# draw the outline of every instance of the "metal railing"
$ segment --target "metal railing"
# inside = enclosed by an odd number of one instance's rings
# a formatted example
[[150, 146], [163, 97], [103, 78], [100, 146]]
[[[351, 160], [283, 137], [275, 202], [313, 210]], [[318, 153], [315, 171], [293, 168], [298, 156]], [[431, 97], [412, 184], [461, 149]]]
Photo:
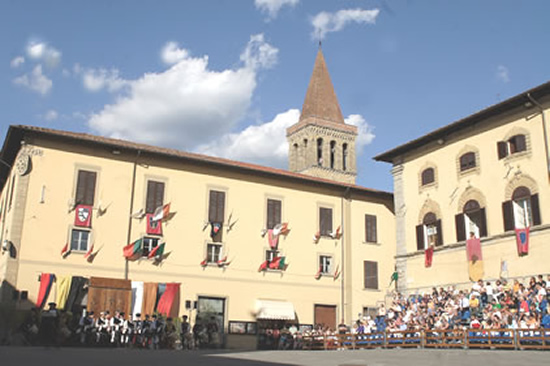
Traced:
[[303, 336], [303, 349], [312, 350], [361, 349], [384, 348], [457, 348], [480, 349], [512, 349], [521, 350], [525, 349], [550, 350], [550, 329], [545, 328], [533, 329], [470, 329], [460, 330], [401, 331], [393, 332], [382, 332], [363, 334], [309, 335]]

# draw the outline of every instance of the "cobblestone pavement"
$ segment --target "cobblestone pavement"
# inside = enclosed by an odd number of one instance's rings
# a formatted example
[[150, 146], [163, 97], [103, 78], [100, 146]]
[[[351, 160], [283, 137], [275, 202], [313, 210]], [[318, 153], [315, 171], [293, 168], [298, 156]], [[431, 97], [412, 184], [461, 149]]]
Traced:
[[243, 352], [221, 351], [202, 351], [188, 352], [159, 350], [161, 351], [117, 349], [49, 348], [39, 347], [0, 347], [0, 365], [5, 366], [47, 365], [58, 366], [111, 366], [165, 366], [187, 365], [240, 366], [281, 366], [288, 365], [311, 366], [408, 366], [415, 365], [430, 366], [457, 365], [497, 366], [550, 365], [550, 351], [506, 351], [484, 350], [425, 350], [421, 349], [401, 350], [311, 351], [251, 351]]

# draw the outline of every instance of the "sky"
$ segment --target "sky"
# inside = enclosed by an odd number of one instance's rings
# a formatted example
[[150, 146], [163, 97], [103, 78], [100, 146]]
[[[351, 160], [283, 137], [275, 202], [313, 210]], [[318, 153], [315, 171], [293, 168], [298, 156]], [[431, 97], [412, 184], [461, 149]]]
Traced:
[[346, 123], [358, 126], [357, 184], [370, 188], [393, 191], [391, 165], [374, 161], [372, 157], [550, 80], [550, 50], [548, 46], [550, 1], [542, 0], [247, 0], [155, 1], [1, 0], [0, 5], [0, 135], [5, 136], [9, 125], [20, 124], [89, 133], [287, 169], [286, 128], [297, 122], [320, 43]]

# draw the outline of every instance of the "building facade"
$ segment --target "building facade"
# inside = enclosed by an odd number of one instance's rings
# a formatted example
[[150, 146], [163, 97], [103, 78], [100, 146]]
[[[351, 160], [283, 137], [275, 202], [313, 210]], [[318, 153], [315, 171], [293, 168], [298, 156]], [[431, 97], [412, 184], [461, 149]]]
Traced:
[[[512, 279], [550, 272], [545, 260], [550, 254], [550, 188], [549, 181], [550, 167], [548, 129], [550, 102], [550, 83], [546, 83], [377, 156], [376, 160], [391, 163], [393, 167], [396, 220], [396, 265], [399, 275], [399, 289], [411, 293], [428, 290], [435, 286], [466, 285], [473, 279], [481, 278], [492, 280], [502, 277]], [[480, 239], [482, 255], [473, 273], [467, 255], [467, 240], [471, 237]], [[519, 252], [518, 241], [528, 240], [528, 253]], [[434, 250], [431, 267], [426, 264], [426, 248]]]
[[[348, 323], [383, 300], [393, 268], [395, 233], [392, 194], [334, 180], [283, 170], [90, 135], [28, 126], [11, 126], [2, 149], [1, 235], [4, 248], [0, 257], [1, 303], [25, 309], [36, 304], [40, 285], [38, 279], [42, 273], [55, 274], [57, 281], [52, 285], [49, 298], [54, 300], [61, 289], [59, 279], [68, 275], [146, 283], [180, 284], [176, 312], [196, 318], [202, 312], [214, 313], [222, 330], [228, 331], [232, 322], [254, 322], [266, 319], [281, 319], [304, 324], [324, 324], [334, 328], [342, 319]], [[132, 242], [137, 250], [130, 256], [123, 256]], [[163, 245], [163, 254], [152, 256], [148, 254]]]

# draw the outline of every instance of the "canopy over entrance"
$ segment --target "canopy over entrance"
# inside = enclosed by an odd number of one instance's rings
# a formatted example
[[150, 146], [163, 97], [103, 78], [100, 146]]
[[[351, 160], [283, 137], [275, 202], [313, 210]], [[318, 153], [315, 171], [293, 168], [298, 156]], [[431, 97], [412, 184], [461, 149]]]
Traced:
[[292, 303], [284, 301], [266, 300], [257, 300], [256, 305], [256, 318], [260, 320], [264, 319], [267, 320], [294, 320], [296, 319], [294, 307]]

